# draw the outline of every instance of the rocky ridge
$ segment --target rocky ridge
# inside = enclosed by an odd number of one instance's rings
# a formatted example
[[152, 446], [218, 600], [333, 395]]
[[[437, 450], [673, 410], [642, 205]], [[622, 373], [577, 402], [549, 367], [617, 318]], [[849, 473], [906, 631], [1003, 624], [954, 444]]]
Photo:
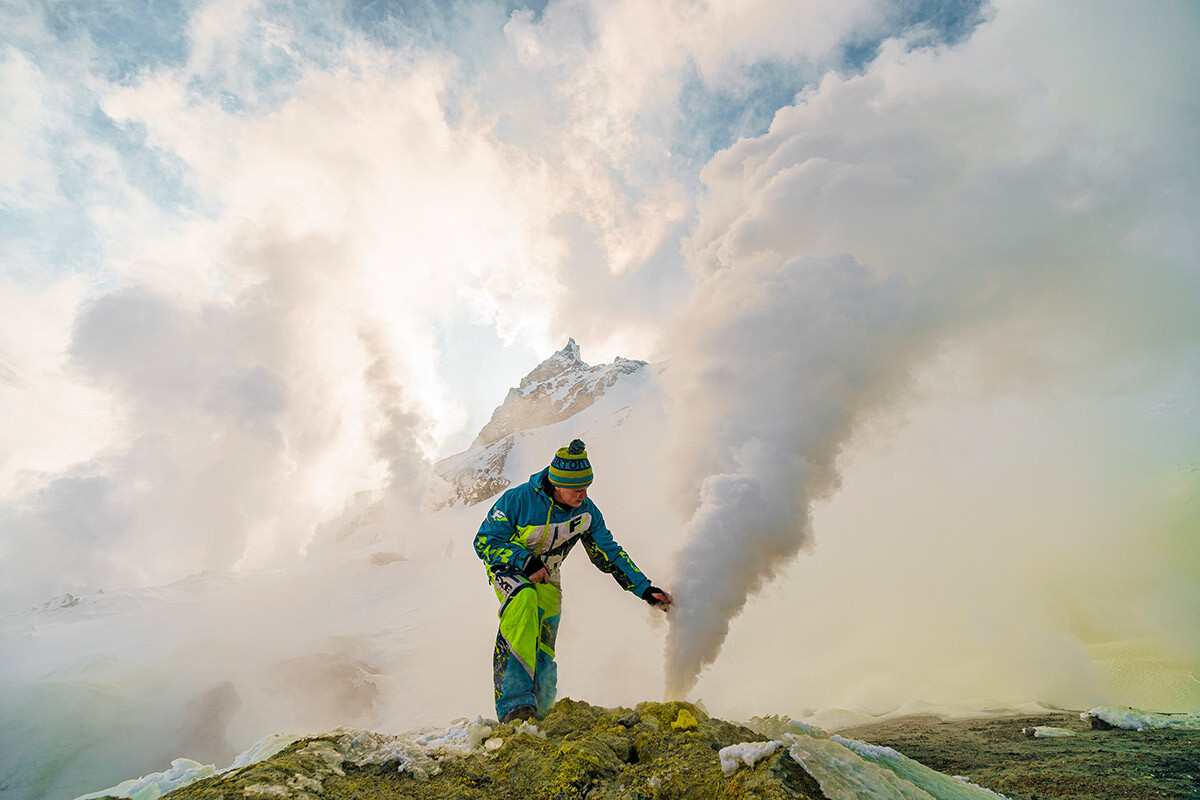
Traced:
[[553, 424], [572, 417], [590, 406], [620, 379], [645, 367], [647, 362], [618, 357], [611, 363], [592, 366], [582, 360], [579, 347], [571, 337], [566, 346], [541, 362], [522, 379], [517, 387], [511, 388], [502, 404], [495, 409], [490, 420], [480, 431], [472, 445], [467, 451], [444, 459], [435, 466], [435, 471], [446, 483], [427, 504], [434, 510], [457, 504], [469, 506], [495, 496], [509, 487], [512, 482], [504, 475], [508, 457], [517, 436], [522, 432]]
[[[684, 702], [643, 702], [635, 708], [603, 708], [564, 698], [541, 721], [500, 724], [490, 720], [458, 721], [448, 730], [394, 737], [345, 727], [303, 738], [279, 737], [256, 746], [257, 755], [240, 757], [230, 769], [214, 774], [211, 767], [196, 769], [195, 779], [166, 794], [173, 800], [271, 797], [316, 800], [320, 798], [384, 798], [484, 800], [690, 800], [694, 798], [742, 798], [832, 800], [867, 797], [930, 800], [996, 800], [1000, 795], [962, 779], [939, 773], [893, 750], [827, 734], [817, 728], [783, 718], [754, 719], [744, 726], [709, 717], [700, 707]], [[180, 762], [172, 768], [186, 771], [191, 765]]]
[[522, 379], [517, 387], [511, 388], [502, 404], [495, 409], [490, 420], [481, 430], [471, 448], [499, 441], [514, 432], [548, 425], [571, 417], [589, 406], [621, 377], [646, 366], [646, 362], [617, 357], [611, 364], [590, 366], [581, 359], [580, 350], [574, 339], [570, 338], [566, 346], [543, 361]]

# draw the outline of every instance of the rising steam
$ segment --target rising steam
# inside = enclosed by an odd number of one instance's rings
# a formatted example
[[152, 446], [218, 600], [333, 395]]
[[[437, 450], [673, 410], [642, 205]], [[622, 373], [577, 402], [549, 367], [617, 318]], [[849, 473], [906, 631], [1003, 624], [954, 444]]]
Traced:
[[[810, 540], [810, 503], [837, 488], [837, 457], [866, 411], [896, 392], [932, 347], [969, 342], [994, 355], [981, 368], [997, 386], [1018, 379], [1053, 384], [1133, 363], [1175, 365], [1195, 343], [1181, 335], [1197, 317], [1179, 298], [1193, 295], [1195, 238], [1179, 214], [1196, 206], [1195, 192], [1180, 181], [1198, 173], [1196, 159], [1173, 139], [1183, 122], [1176, 81], [1153, 81], [1163, 94], [1146, 93], [1142, 75], [1094, 55], [1129, 46], [1122, 38], [1135, 24], [1098, 24], [1043, 49], [1029, 50], [1016, 66], [1011, 54], [1034, 31], [1061, 26], [1064, 18], [1002, 6], [960, 46], [915, 50], [900, 40], [885, 43], [869, 70], [847, 77], [831, 75], [779, 111], [763, 136], [742, 139], [713, 158], [700, 175], [707, 187], [686, 252], [699, 284], [671, 334], [675, 459], [687, 528], [676, 562], [676, 604], [667, 645], [667, 691], [684, 694], [718, 654], [734, 616]], [[1153, 21], [1164, 32], [1183, 21], [1168, 14]], [[1183, 57], [1172, 45], [1153, 60]]]
[[731, 270], [718, 273], [703, 286], [677, 331], [675, 386], [684, 396], [716, 398], [716, 402], [682, 404], [676, 419], [681, 430], [708, 432], [685, 443], [681, 462], [699, 467], [694, 473], [708, 476], [687, 490], [696, 502], [676, 564], [677, 607], [673, 610], [667, 645], [667, 692], [680, 697], [692, 688], [702, 669], [716, 658], [733, 619], [746, 601], [809, 541], [809, 503], [837, 487], [836, 455], [852, 429], [858, 411], [895, 389], [903, 381], [905, 363], [916, 341], [912, 293], [901, 280], [877, 280], [868, 269], [846, 257], [830, 259], [801, 259], [751, 275]]

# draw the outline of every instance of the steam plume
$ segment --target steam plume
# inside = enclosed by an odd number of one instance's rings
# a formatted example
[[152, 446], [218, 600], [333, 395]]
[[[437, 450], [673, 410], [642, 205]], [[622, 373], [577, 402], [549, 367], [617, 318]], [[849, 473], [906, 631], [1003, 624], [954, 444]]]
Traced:
[[[1179, 214], [1196, 206], [1195, 193], [1179, 176], [1197, 174], [1196, 158], [1173, 138], [1184, 123], [1176, 81], [1161, 80], [1162, 95], [1149, 96], [1139, 74], [1093, 55], [1129, 45], [1122, 38], [1135, 24], [1096, 24], [1048, 47], [1029, 49], [1015, 74], [1011, 55], [1034, 31], [1062, 27], [1067, 13], [1001, 5], [995, 16], [959, 46], [916, 50], [900, 40], [887, 42], [864, 75], [829, 76], [777, 113], [767, 134], [741, 140], [715, 156], [700, 174], [707, 187], [686, 252], [700, 283], [671, 335], [676, 459], [687, 523], [676, 565], [676, 600], [667, 647], [667, 691], [683, 694], [717, 656], [734, 616], [810, 540], [810, 504], [837, 488], [839, 453], [866, 412], [900, 390], [926, 350], [952, 345], [978, 346], [989, 379], [999, 386], [1016, 380], [1045, 381], [1047, 386], [1128, 367], [1145, 368], [1147, 384], [1195, 344], [1181, 335], [1197, 318], [1179, 299], [1195, 295], [1186, 255], [1196, 244]], [[1153, 58], [1158, 67], [1183, 54], [1172, 44]], [[1152, 21], [1163, 33], [1180, 22], [1171, 13]]]
[[868, 269], [847, 257], [797, 260], [752, 275], [730, 269], [717, 274], [699, 290], [703, 300], [693, 304], [678, 328], [681, 339], [676, 342], [677, 389], [687, 396], [716, 398], [716, 402], [684, 404], [677, 418], [680, 429], [701, 433], [684, 444], [683, 463], [703, 466], [694, 473], [708, 476], [688, 490], [698, 503], [684, 533], [687, 543], [676, 561], [677, 608], [673, 611], [667, 645], [667, 691], [673, 697], [690, 691], [704, 666], [715, 660], [733, 619], [755, 592], [810, 540], [809, 502], [837, 488], [835, 460], [854, 423], [858, 411], [902, 384], [907, 354], [916, 342], [912, 291], [902, 280], [877, 280]]

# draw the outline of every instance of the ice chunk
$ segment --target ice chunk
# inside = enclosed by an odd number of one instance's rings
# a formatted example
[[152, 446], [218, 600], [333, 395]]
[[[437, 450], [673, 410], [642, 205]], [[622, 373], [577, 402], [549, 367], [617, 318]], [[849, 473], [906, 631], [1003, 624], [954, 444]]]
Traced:
[[298, 735], [286, 734], [270, 734], [257, 742], [235, 758], [230, 767], [222, 771], [227, 771], [255, 764], [265, 760], [277, 754], [302, 737]]
[[784, 734], [782, 740], [790, 756], [816, 780], [828, 800], [854, 800], [865, 797], [884, 797], [905, 800], [996, 800], [1003, 796], [962, 779], [952, 778], [915, 762], [892, 748], [872, 745], [839, 736], [828, 737], [824, 732], [809, 726], [807, 731], [792, 723], [790, 732]]
[[478, 748], [492, 734], [492, 726], [480, 716], [476, 716], [474, 720], [469, 721], [463, 718], [454, 721], [445, 732], [431, 732], [418, 737], [415, 741], [431, 755], [464, 755]]
[[162, 772], [152, 773], [137, 779], [128, 780], [107, 789], [79, 796], [76, 800], [85, 800], [108, 796], [126, 798], [133, 800], [156, 800], [172, 790], [216, 773], [215, 765], [202, 765], [185, 757], [174, 760], [170, 769]]
[[823, 794], [830, 800], [856, 800], [863, 797], [884, 797], [902, 800], [938, 800], [934, 796], [888, 770], [866, 760], [842, 744], [829, 739], [817, 738], [799, 734], [786, 734], [783, 740], [791, 757], [805, 769], [819, 784]]
[[889, 770], [902, 779], [916, 786], [938, 800], [994, 800], [1005, 796], [970, 782], [955, 778], [936, 771], [911, 759], [892, 748], [869, 744], [835, 735], [830, 740], [843, 745], [867, 761]]
[[1075, 735], [1073, 731], [1067, 729], [1049, 726], [1035, 726], [1023, 728], [1022, 732], [1027, 736], [1035, 738], [1048, 738], [1067, 737]]
[[436, 750], [435, 734], [423, 734], [404, 736], [387, 735], [354, 728], [340, 727], [319, 736], [326, 737], [312, 743], [309, 747], [319, 746], [311, 752], [326, 758], [332, 770], [340, 772], [342, 763], [346, 761], [356, 765], [396, 763], [398, 771], [410, 773], [418, 777], [440, 773], [440, 767], [431, 756], [431, 751]]
[[1169, 714], [1143, 711], [1123, 706], [1104, 706], [1095, 708], [1081, 714], [1081, 719], [1087, 722], [1098, 720], [1112, 727], [1133, 730], [1166, 729], [1177, 729], [1200, 730], [1200, 713], [1178, 714]]
[[523, 719], [520, 724], [516, 727], [516, 733], [520, 734], [522, 733], [534, 737], [545, 739], [547, 738], [546, 733], [540, 730], [533, 724]]
[[773, 754], [783, 745], [780, 741], [769, 741], [767, 742], [746, 742], [722, 748], [718, 753], [723, 774], [727, 777], [733, 774], [742, 763], [751, 768], [760, 760]]

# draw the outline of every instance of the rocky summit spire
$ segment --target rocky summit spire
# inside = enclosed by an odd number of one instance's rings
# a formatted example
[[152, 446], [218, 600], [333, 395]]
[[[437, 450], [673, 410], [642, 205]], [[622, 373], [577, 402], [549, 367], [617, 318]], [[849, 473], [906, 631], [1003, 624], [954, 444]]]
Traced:
[[543, 361], [521, 380], [518, 389], [523, 390], [533, 384], [546, 381], [568, 370], [588, 370], [590, 366], [581, 360], [580, 349], [573, 338], [568, 339], [567, 345]]
[[590, 366], [581, 359], [579, 346], [573, 338], [569, 338], [566, 346], [544, 360], [522, 379], [518, 386], [510, 390], [504, 401], [493, 413], [491, 420], [479, 433], [475, 445], [493, 442], [515, 431], [541, 427], [567, 418], [587, 407], [622, 375], [631, 373], [644, 366], [645, 362], [619, 358], [610, 364]]

